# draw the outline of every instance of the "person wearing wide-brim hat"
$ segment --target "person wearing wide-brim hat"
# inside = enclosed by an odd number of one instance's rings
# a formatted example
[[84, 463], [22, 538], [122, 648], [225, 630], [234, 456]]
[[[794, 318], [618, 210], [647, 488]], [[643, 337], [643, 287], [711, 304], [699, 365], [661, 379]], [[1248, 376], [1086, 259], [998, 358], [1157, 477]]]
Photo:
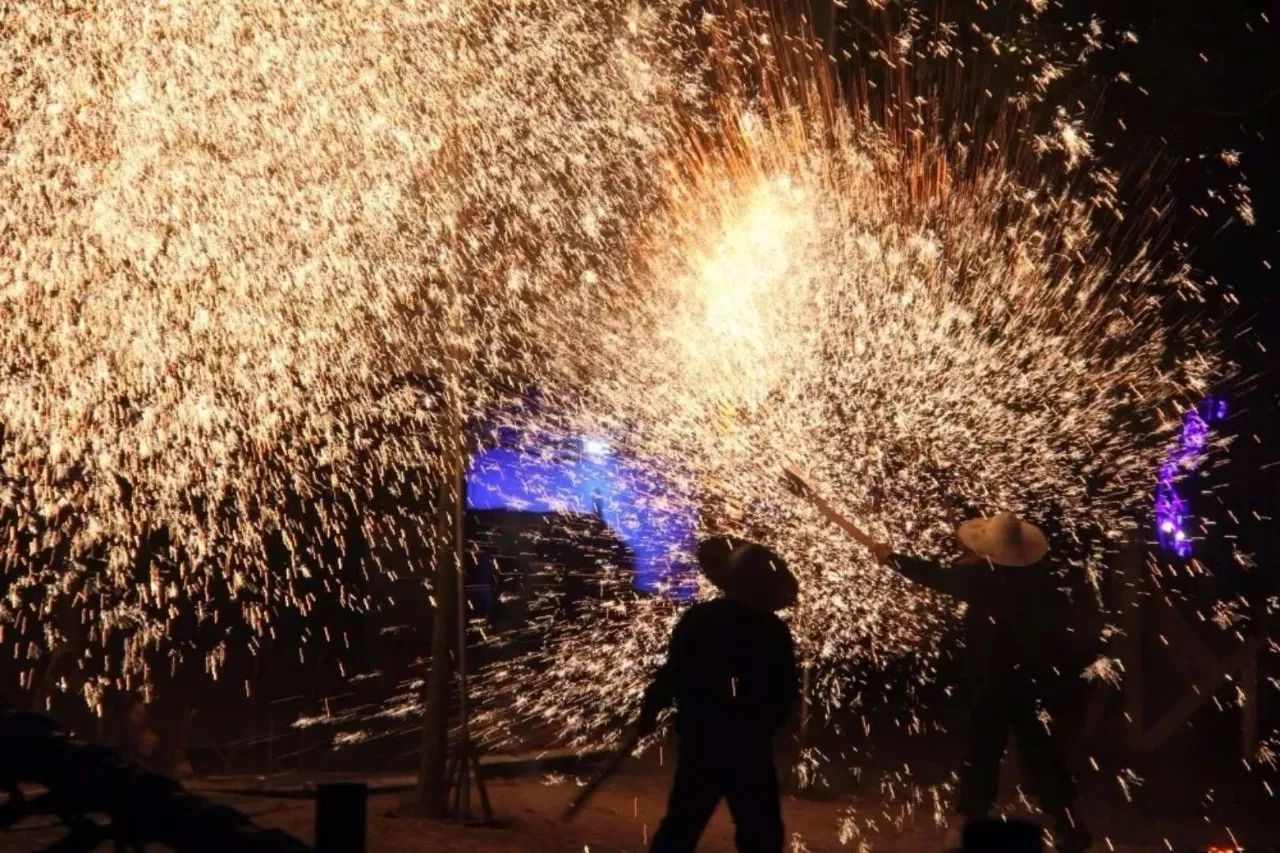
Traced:
[[1068, 636], [1075, 604], [1068, 592], [1072, 584], [1051, 562], [1049, 540], [1041, 529], [1006, 510], [962, 523], [954, 533], [963, 555], [951, 565], [901, 554], [868, 534], [838, 512], [810, 486], [802, 474], [784, 468], [787, 487], [809, 501], [826, 518], [872, 552], [877, 560], [913, 582], [967, 603], [962, 629], [973, 697], [966, 758], [957, 792], [956, 810], [971, 821], [985, 820], [995, 803], [1001, 759], [1010, 733], [1017, 738], [1029, 785], [1055, 823], [1055, 840], [1060, 851], [1086, 851], [1092, 839], [1074, 813], [1076, 790], [1061, 749], [1042, 714], [1060, 701], [1060, 691], [1074, 673], [1061, 671], [1072, 657]]
[[738, 850], [781, 852], [784, 834], [771, 739], [790, 714], [798, 694], [798, 675], [793, 643], [787, 624], [773, 612], [795, 604], [799, 586], [782, 557], [764, 546], [728, 537], [714, 537], [699, 544], [697, 556], [703, 575], [725, 595], [689, 606], [675, 627], [666, 660], [646, 692], [638, 726], [642, 734], [655, 731], [660, 711], [676, 703], [677, 763], [667, 812], [654, 837], [652, 851], [693, 851], [720, 798], [726, 800], [736, 828]]
[[697, 550], [700, 568], [705, 577], [728, 597], [757, 608], [772, 611], [787, 609], [794, 604], [798, 595], [798, 582], [781, 557], [765, 546], [725, 537], [713, 537], [702, 542]]

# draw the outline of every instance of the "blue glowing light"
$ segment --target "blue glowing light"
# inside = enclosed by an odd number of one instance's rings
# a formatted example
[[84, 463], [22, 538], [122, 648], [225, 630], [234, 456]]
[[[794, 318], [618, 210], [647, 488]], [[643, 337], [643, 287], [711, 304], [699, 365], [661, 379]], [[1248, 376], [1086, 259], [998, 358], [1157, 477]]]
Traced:
[[656, 467], [617, 451], [604, 439], [594, 437], [578, 440], [547, 440], [531, 451], [505, 445], [484, 449], [473, 456], [467, 476], [467, 506], [475, 510], [506, 509], [530, 512], [560, 512], [598, 515], [632, 550], [635, 568], [634, 586], [650, 593], [664, 587], [668, 593], [680, 598], [691, 597], [696, 586], [696, 569], [681, 556], [689, 553], [696, 537], [696, 519], [694, 507], [675, 493], [672, 485]]
[[1188, 558], [1192, 552], [1192, 542], [1188, 530], [1191, 520], [1187, 498], [1178, 491], [1178, 482], [1185, 472], [1193, 469], [1199, 462], [1209, 439], [1213, 423], [1224, 419], [1228, 411], [1225, 399], [1207, 398], [1184, 415], [1179, 444], [1170, 450], [1159, 470], [1155, 502], [1156, 529], [1158, 541], [1162, 547], [1182, 558]]

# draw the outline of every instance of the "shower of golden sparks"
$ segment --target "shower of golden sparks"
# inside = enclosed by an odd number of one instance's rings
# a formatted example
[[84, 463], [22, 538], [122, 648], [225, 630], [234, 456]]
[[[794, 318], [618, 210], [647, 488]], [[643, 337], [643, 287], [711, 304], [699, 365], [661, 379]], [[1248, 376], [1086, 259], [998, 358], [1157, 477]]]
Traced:
[[[908, 95], [878, 102], [857, 86], [838, 94], [826, 62], [804, 42], [772, 26], [746, 41], [767, 47], [753, 64], [719, 69], [730, 81], [713, 130], [688, 139], [671, 169], [668, 203], [643, 244], [645, 261], [632, 301], [610, 303], [595, 378], [563, 406], [546, 432], [611, 436], [642, 459], [661, 459], [673, 493], [706, 528], [765, 540], [791, 562], [803, 590], [789, 621], [815, 678], [814, 700], [828, 710], [861, 707], [867, 672], [906, 660], [919, 681], [931, 680], [943, 630], [954, 617], [948, 600], [923, 593], [874, 562], [779, 487], [779, 465], [789, 459], [809, 469], [834, 502], [902, 551], [945, 555], [955, 523], [969, 515], [1011, 508], [1052, 531], [1065, 570], [1095, 583], [1108, 552], [1132, 532], [1148, 507], [1153, 477], [1186, 406], [1231, 369], [1215, 355], [1208, 319], [1166, 325], [1169, 308], [1210, 296], [1160, 235], [1162, 211], [1129, 206], [1116, 177], [1093, 160], [1087, 130], [1035, 94], [1011, 96], [984, 126], [948, 114], [958, 103], [914, 98], [907, 73], [889, 75]], [[573, 744], [607, 738], [660, 659], [679, 608], [662, 596], [612, 596], [599, 603], [597, 618], [540, 619], [541, 651], [491, 666], [483, 683], [490, 733], [500, 738], [516, 720], [536, 719]], [[960, 47], [909, 38], [893, 69], [957, 55]]]
[[[1100, 167], [1082, 109], [1061, 88], [1110, 38], [1096, 20], [1062, 33], [1037, 19], [1051, 2], [1015, 3], [1014, 32], [988, 33], [977, 21], [999, 4], [971, 3], [965, 25], [892, 0], [855, 4], [846, 17], [874, 22], [847, 51], [856, 72], [842, 89], [803, 31], [726, 2], [690, 26], [682, 3], [539, 0], [170, 3], [10, 4], [0, 15], [7, 80], [0, 178], [0, 451], [4, 642], [23, 660], [70, 648], [90, 702], [115, 675], [146, 672], [150, 652], [198, 635], [214, 670], [237, 641], [252, 649], [286, 611], [378, 607], [379, 581], [430, 562], [417, 530], [456, 419], [514, 422], [529, 436], [599, 436], [660, 468], [669, 488], [640, 496], [723, 530], [766, 540], [790, 560], [804, 587], [791, 619], [820, 706], [856, 711], [870, 701], [867, 671], [888, 665], [930, 681], [951, 608], [878, 567], [778, 488], [778, 465], [787, 458], [808, 468], [834, 501], [901, 549], [941, 554], [959, 516], [1009, 507], [1050, 528], [1069, 572], [1096, 575], [1108, 547], [1131, 532], [1185, 405], [1226, 372], [1207, 324], [1216, 294], [1194, 280], [1165, 238], [1159, 194]], [[612, 736], [659, 658], [682, 603], [664, 595], [636, 595], [622, 566], [601, 565], [592, 578], [603, 594], [567, 612], [552, 595], [530, 603], [534, 651], [486, 668], [479, 727], [490, 739], [517, 738], [539, 723], [572, 744]], [[364, 578], [340, 571], [341, 553], [357, 535], [371, 546]], [[903, 809], [939, 805], [902, 771]], [[416, 691], [378, 713], [396, 725], [419, 710]], [[538, 386], [540, 405], [527, 408], [515, 389]], [[808, 778], [821, 775], [824, 756], [801, 758]], [[1251, 214], [1245, 188], [1222, 196]]]
[[[657, 198], [655, 163], [686, 116], [696, 115], [697, 82], [677, 65], [689, 37], [677, 3], [505, 2], [182, 2], [8, 4], [0, 14], [0, 62], [6, 70], [0, 158], [0, 406], [5, 640], [20, 658], [37, 659], [55, 647], [90, 659], [86, 696], [109, 677], [146, 668], [144, 651], [190, 640], [190, 619], [214, 631], [209, 665], [216, 668], [231, 630], [267, 634], [281, 608], [312, 613], [318, 596], [360, 611], [377, 605], [368, 589], [338, 574], [339, 555], [354, 526], [373, 546], [377, 575], [412, 571], [424, 552], [413, 544], [440, 452], [443, 400], [467, 417], [545, 370], [538, 351], [574, 339], [572, 319], [624, 277], [634, 225]], [[124, 660], [95, 654], [123, 639]]]

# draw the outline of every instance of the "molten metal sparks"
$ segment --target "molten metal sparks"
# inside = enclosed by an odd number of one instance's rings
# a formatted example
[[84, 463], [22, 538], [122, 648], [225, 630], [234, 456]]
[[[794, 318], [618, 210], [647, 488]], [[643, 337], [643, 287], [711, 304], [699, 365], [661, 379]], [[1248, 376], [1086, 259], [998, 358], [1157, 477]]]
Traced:
[[[950, 608], [872, 561], [778, 487], [779, 463], [795, 459], [874, 532], [904, 550], [944, 554], [956, 521], [1008, 507], [1054, 531], [1064, 566], [1096, 583], [1107, 552], [1136, 530], [1135, 519], [1149, 506], [1151, 482], [1186, 405], [1228, 370], [1195, 320], [1174, 328], [1165, 320], [1172, 304], [1206, 297], [1177, 256], [1156, 237], [1163, 223], [1158, 209], [1123, 212], [1115, 177], [1093, 161], [1084, 129], [1050, 110], [1044, 136], [973, 130], [944, 114], [951, 104], [905, 100], [916, 113], [906, 130], [875, 118], [875, 104], [837, 93], [825, 61], [777, 30], [760, 32], [748, 43], [782, 45], [760, 59], [760, 96], [721, 98], [714, 132], [689, 139], [671, 166], [669, 199], [645, 243], [645, 266], [631, 300], [610, 302], [594, 380], [564, 401], [555, 429], [607, 435], [644, 458], [664, 459], [677, 495], [711, 529], [762, 539], [790, 560], [801, 579], [802, 597], [790, 620], [815, 681], [813, 698], [828, 711], [861, 704], [865, 673], [910, 658], [917, 678], [929, 681]], [[573, 744], [607, 736], [663, 653], [676, 609], [660, 597], [618, 602], [616, 593], [596, 617], [540, 626], [542, 653], [494, 666], [484, 683], [496, 737], [513, 714], [551, 724]], [[736, 93], [750, 88], [736, 67], [719, 69]], [[1037, 114], [1014, 105], [1022, 128]]]
[[279, 3], [226, 0], [214, 3], [5, 5], [0, 62], [8, 69], [0, 188], [7, 203], [0, 240], [0, 399], [7, 597], [2, 613], [19, 656], [37, 657], [52, 648], [107, 649], [123, 637], [126, 657], [94, 664], [103, 677], [139, 671], [144, 650], [191, 637], [191, 621], [213, 632], [212, 646], [270, 634], [281, 609], [312, 613], [317, 595], [361, 611], [377, 605], [364, 590], [339, 587], [340, 544], [359, 534], [374, 545], [378, 573], [405, 573], [424, 559], [418, 534], [448, 426], [541, 374], [539, 352], [575, 338], [572, 319], [623, 278], [635, 224], [658, 197], [654, 168], [698, 90], [677, 64], [689, 38], [674, 3], [621, 7], [609, 2]]
[[[214, 672], [237, 643], [254, 650], [287, 610], [311, 615], [322, 600], [362, 612], [379, 606], [372, 579], [422, 571], [431, 559], [420, 528], [461, 422], [519, 426], [535, 455], [537, 435], [598, 436], [584, 453], [616, 452], [658, 462], [671, 489], [638, 497], [701, 519], [704, 529], [764, 539], [792, 562], [804, 590], [791, 618], [820, 707], [856, 717], [876, 682], [909, 692], [933, 678], [950, 607], [874, 564], [779, 489], [778, 464], [794, 459], [871, 530], [904, 549], [941, 555], [959, 518], [1009, 508], [1051, 529], [1068, 570], [1095, 579], [1110, 548], [1135, 531], [1182, 413], [1232, 370], [1217, 353], [1210, 324], [1219, 293], [1194, 279], [1167, 237], [1168, 198], [1101, 165], [1086, 114], [1062, 87], [1109, 39], [1098, 20], [1061, 32], [1040, 19], [1048, 0], [1017, 4], [1011, 32], [986, 32], [992, 3], [972, 3], [972, 22], [928, 15], [921, 4], [870, 0], [847, 13], [873, 21], [845, 51], [856, 73], [843, 87], [803, 29], [726, 2], [691, 26], [681, 0], [628, 4], [599, 0], [299, 3], [217, 0], [199, 4], [82, 4], [70, 12], [12, 3], [0, 13], [8, 78], [0, 194], [8, 202], [0, 233], [0, 403], [5, 643], [32, 660], [60, 646], [93, 658], [81, 689], [93, 705], [110, 679], [147, 670], [146, 652], [198, 635]], [[605, 562], [590, 579], [600, 591], [570, 614], [552, 594], [529, 602], [533, 651], [490, 664], [478, 684], [484, 737], [514, 740], [538, 724], [572, 745], [614, 737], [681, 611], [675, 596], [635, 594], [623, 567]], [[889, 825], [919, 806], [940, 814], [944, 787], [925, 787], [906, 770], [886, 780]], [[420, 708], [413, 685], [382, 710], [331, 713], [299, 724], [401, 725]], [[370, 545], [369, 589], [339, 571], [345, 545], [358, 536]], [[1238, 183], [1214, 202], [1252, 220], [1248, 188]], [[880, 819], [851, 812], [840, 832], [859, 841]], [[803, 778], [819, 780], [830, 757], [811, 749], [801, 757]], [[1089, 678], [1118, 679], [1115, 662], [1101, 657]], [[524, 636], [481, 638], [500, 655]]]

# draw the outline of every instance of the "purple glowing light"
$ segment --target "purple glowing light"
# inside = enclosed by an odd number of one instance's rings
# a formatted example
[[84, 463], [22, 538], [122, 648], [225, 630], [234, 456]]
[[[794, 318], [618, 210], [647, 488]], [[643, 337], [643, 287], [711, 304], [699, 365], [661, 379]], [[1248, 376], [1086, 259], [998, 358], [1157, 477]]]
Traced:
[[1222, 420], [1227, 414], [1226, 400], [1207, 398], [1196, 407], [1184, 414], [1179, 444], [1171, 449], [1159, 471], [1155, 502], [1157, 540], [1163, 548], [1185, 559], [1192, 554], [1192, 542], [1187, 528], [1193, 520], [1190, 515], [1188, 501], [1178, 490], [1178, 482], [1185, 473], [1195, 468], [1208, 442], [1213, 423]]

